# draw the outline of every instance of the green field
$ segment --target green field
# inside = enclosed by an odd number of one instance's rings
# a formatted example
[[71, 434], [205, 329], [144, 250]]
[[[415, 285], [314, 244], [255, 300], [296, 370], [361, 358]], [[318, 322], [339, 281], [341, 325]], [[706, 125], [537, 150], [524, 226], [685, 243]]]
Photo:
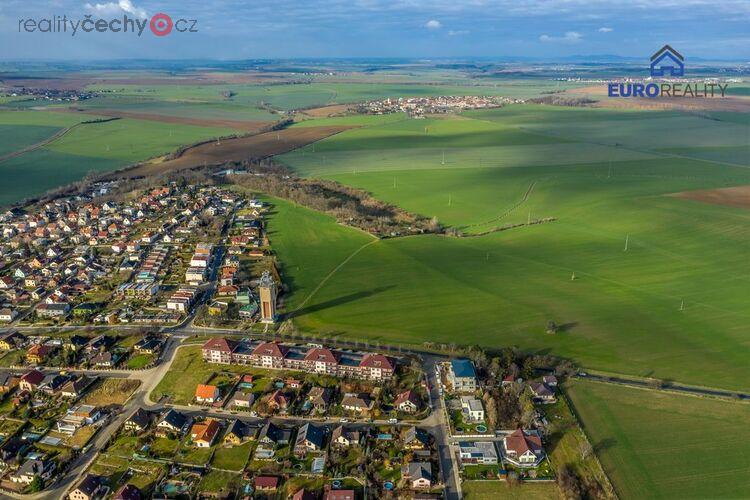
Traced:
[[[490, 82], [469, 85], [441, 84], [435, 85], [407, 83], [357, 83], [317, 82], [305, 84], [280, 84], [272, 85], [250, 84], [178, 85], [119, 85], [103, 83], [90, 86], [91, 90], [108, 91], [107, 98], [127, 98], [133, 100], [151, 100], [163, 103], [190, 103], [195, 104], [230, 103], [234, 106], [243, 106], [255, 109], [259, 106], [266, 105], [284, 111], [321, 106], [337, 103], [351, 103], [395, 97], [451, 95], [498, 95], [523, 98], [537, 96], [541, 91], [556, 88], [566, 88], [564, 84], [537, 81], [533, 83], [525, 82], [496, 83]], [[232, 92], [231, 98], [224, 97], [227, 92]]]
[[506, 482], [494, 481], [468, 481], [463, 483], [462, 487], [462, 491], [466, 500], [493, 500], [497, 499], [506, 500], [552, 500], [560, 498], [559, 490], [554, 482], [550, 483], [529, 483], [512, 486], [509, 486]]
[[56, 133], [83, 120], [94, 118], [90, 116], [78, 116], [61, 113], [26, 111], [0, 111], [0, 157], [48, 139]]
[[570, 387], [569, 394], [597, 453], [618, 494], [623, 498], [746, 498], [750, 485], [750, 444], [744, 434], [750, 421], [747, 403], [697, 398], [579, 380], [575, 380]]
[[[80, 179], [90, 172], [102, 172], [124, 167], [132, 163], [173, 151], [182, 145], [213, 137], [228, 135], [236, 132], [232, 129], [161, 123], [145, 120], [122, 119], [101, 123], [81, 124], [50, 143], [40, 148], [0, 162], [0, 172], [15, 181], [0, 188], [0, 206], [4, 206], [58, 187]], [[0, 129], [6, 128], [14, 132], [8, 136], [0, 135], [0, 154], [18, 150], [47, 138], [66, 126], [92, 119], [92, 115], [81, 115], [36, 111], [21, 112], [15, 111], [0, 111]]]
[[[713, 120], [671, 112], [629, 112], [536, 106], [510, 106], [501, 110], [470, 113], [471, 118], [412, 120], [387, 118], [330, 138], [280, 157], [301, 174], [328, 178], [366, 189], [379, 198], [426, 216], [433, 216], [466, 234], [477, 234], [539, 218], [556, 218], [553, 222], [468, 238], [422, 236], [381, 241], [364, 248], [328, 278], [294, 318], [300, 328], [330, 334], [364, 335], [386, 341], [420, 344], [426, 341], [472, 343], [488, 346], [513, 345], [573, 358], [585, 367], [737, 389], [748, 389], [743, 367], [749, 363], [746, 330], [749, 274], [737, 270], [747, 268], [750, 211], [689, 201], [666, 195], [686, 190], [750, 184], [750, 170], [742, 166], [741, 142], [749, 127], [732, 120]], [[366, 242], [364, 237], [321, 216], [278, 203], [271, 238], [294, 292], [287, 303], [296, 309], [334, 268]], [[732, 164], [697, 159], [709, 151], [708, 142], [724, 149]], [[543, 332], [548, 319], [564, 327], [554, 337]], [[674, 147], [683, 136], [684, 148]], [[663, 144], [655, 138], [662, 129]]]

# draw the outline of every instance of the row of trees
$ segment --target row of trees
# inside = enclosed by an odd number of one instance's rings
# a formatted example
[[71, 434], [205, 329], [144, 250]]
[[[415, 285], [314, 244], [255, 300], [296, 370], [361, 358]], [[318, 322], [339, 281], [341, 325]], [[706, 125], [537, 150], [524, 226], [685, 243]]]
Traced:
[[354, 226], [383, 238], [413, 234], [442, 232], [442, 228], [437, 218], [430, 219], [407, 212], [402, 209], [376, 199], [365, 191], [345, 186], [334, 181], [314, 179], [305, 179], [294, 176], [291, 172], [269, 160], [246, 164], [256, 175], [232, 176], [231, 180], [235, 183], [251, 190], [269, 194], [333, 216], [340, 223]]

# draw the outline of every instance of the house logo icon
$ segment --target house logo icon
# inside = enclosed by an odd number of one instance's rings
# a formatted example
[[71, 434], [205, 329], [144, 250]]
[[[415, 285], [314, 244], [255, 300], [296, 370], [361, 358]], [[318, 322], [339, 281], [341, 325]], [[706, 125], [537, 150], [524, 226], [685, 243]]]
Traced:
[[678, 77], [684, 76], [684, 57], [677, 51], [667, 44], [650, 57], [650, 73], [652, 77], [663, 77], [667, 71], [669, 76]]

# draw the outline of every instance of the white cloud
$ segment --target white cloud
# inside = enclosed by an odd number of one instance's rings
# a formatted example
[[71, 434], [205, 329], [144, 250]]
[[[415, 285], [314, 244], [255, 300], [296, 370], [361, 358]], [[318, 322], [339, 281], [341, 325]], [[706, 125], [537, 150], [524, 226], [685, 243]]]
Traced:
[[460, 36], [467, 35], [471, 32], [468, 30], [449, 30], [448, 33], [449, 36]]
[[598, 32], [603, 33], [608, 33], [614, 31], [613, 28], [609, 27], [602, 27], [598, 29]]
[[124, 13], [130, 14], [137, 18], [147, 18], [148, 16], [145, 9], [137, 7], [133, 4], [131, 0], [118, 0], [117, 2], [99, 3], [93, 5], [89, 3], [85, 3], [85, 8], [91, 12], [103, 16], [118, 15]]
[[425, 23], [424, 27], [428, 29], [435, 30], [442, 28], [442, 24], [439, 20], [432, 19]]
[[539, 37], [539, 40], [543, 42], [553, 42], [572, 43], [576, 43], [580, 41], [583, 37], [580, 33], [573, 31], [568, 31], [562, 36], [552, 36], [544, 34]]

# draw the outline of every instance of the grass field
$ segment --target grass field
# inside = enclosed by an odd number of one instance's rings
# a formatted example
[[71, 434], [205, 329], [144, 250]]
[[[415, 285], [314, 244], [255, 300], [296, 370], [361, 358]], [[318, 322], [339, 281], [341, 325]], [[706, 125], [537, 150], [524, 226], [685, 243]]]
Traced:
[[[0, 206], [4, 206], [80, 179], [90, 172], [102, 172], [124, 167], [132, 163], [173, 151], [182, 145], [196, 142], [203, 139], [232, 134], [234, 130], [227, 128], [215, 128], [176, 124], [167, 124], [144, 120], [121, 119], [102, 123], [82, 124], [72, 129], [66, 134], [43, 147], [0, 162], [0, 172], [15, 181], [0, 189]], [[91, 119], [91, 115], [70, 115], [65, 113], [0, 111], [0, 128], [4, 127], [14, 132], [7, 136], [0, 133], [0, 154], [18, 150], [51, 136], [60, 129], [86, 119]]]
[[253, 442], [248, 442], [238, 446], [228, 447], [219, 446], [216, 450], [212, 460], [211, 465], [215, 468], [232, 471], [242, 471], [249, 458], [253, 448]]
[[84, 404], [89, 404], [97, 406], [120, 405], [124, 404], [130, 397], [140, 384], [140, 381], [120, 378], [109, 378], [104, 380], [93, 390], [89, 393], [85, 395], [81, 401]]
[[[338, 103], [350, 103], [396, 97], [447, 95], [498, 95], [523, 98], [539, 95], [542, 91], [567, 85], [550, 82], [519, 82], [503, 84], [488, 82], [477, 85], [458, 85], [442, 84], [436, 85], [414, 84], [317, 82], [308, 84], [278, 85], [236, 84], [208, 85], [128, 85], [98, 84], [88, 87], [93, 90], [107, 90], [111, 92], [108, 98], [126, 98], [132, 100], [148, 99], [163, 103], [211, 104], [222, 103], [235, 108], [256, 109], [260, 106], [267, 105], [284, 111]], [[228, 91], [232, 93], [231, 99], [224, 97]]]
[[466, 481], [462, 486], [465, 500], [492, 500], [496, 499], [509, 500], [552, 500], [561, 498], [556, 483], [528, 483], [512, 486], [505, 482], [495, 481]]
[[[749, 211], [664, 196], [686, 190], [750, 184], [750, 170], [739, 165], [700, 161], [695, 151], [708, 152], [699, 138], [702, 133], [721, 148], [738, 148], [749, 127], [732, 120], [713, 120], [671, 112], [612, 111], [534, 106], [514, 106], [452, 119], [398, 120], [391, 118], [334, 136], [280, 158], [304, 175], [321, 176], [366, 189], [378, 197], [472, 235], [537, 218], [553, 217], [557, 221], [473, 238], [418, 237], [381, 241], [362, 249], [320, 285], [323, 279], [366, 241], [355, 231], [280, 203], [271, 238], [294, 292], [288, 303], [294, 310], [319, 286], [294, 319], [300, 328], [324, 333], [375, 337], [392, 342], [455, 342], [459, 331], [461, 342], [495, 346], [511, 345], [571, 357], [586, 367], [747, 390], [742, 368], [750, 362], [743, 325], [747, 319], [748, 274], [737, 270], [746, 267]], [[553, 337], [543, 332], [548, 319], [564, 326], [561, 333]], [[653, 138], [662, 127], [666, 134], [663, 145]], [[684, 149], [673, 147], [683, 135]]]
[[576, 380], [569, 386], [569, 394], [600, 459], [621, 498], [744, 498], [750, 488], [750, 465], [747, 458], [750, 454], [750, 442], [743, 436], [749, 422], [747, 403], [704, 399], [584, 381]]

